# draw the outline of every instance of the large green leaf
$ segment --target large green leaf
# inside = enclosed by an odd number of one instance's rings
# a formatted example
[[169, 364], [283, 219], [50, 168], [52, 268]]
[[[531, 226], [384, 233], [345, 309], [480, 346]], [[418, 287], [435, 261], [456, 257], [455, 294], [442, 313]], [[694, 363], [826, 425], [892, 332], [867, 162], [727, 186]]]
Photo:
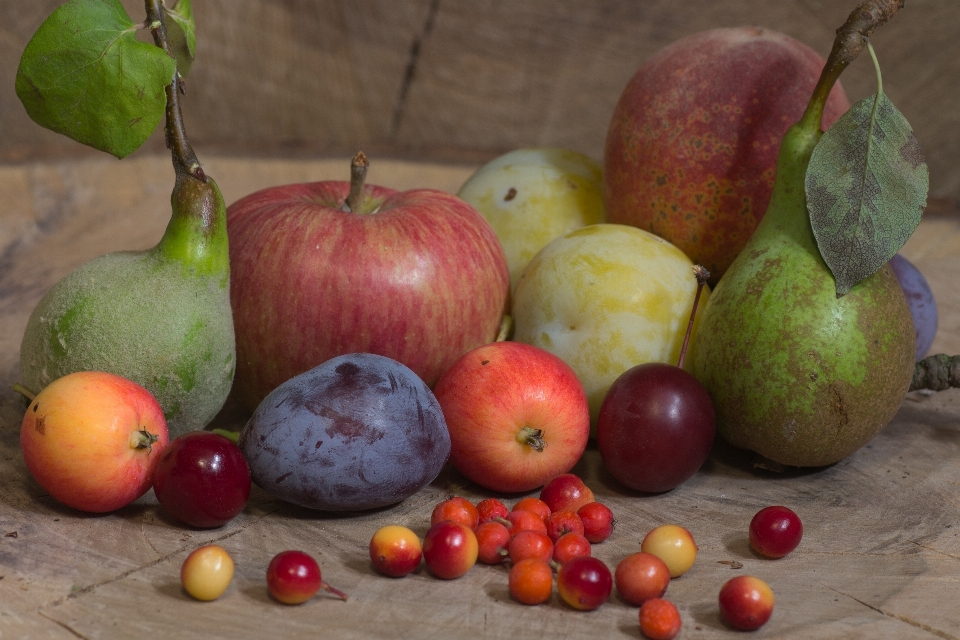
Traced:
[[151, 134], [164, 114], [166, 100], [164, 89], [173, 79], [176, 67], [175, 60], [158, 47], [137, 40], [135, 26], [118, 0], [70, 0], [52, 13], [41, 25], [24, 50], [16, 76], [16, 92], [31, 118], [42, 126], [121, 158], [138, 148]]
[[194, 60], [196, 47], [195, 24], [190, 0], [177, 0], [173, 7], [166, 9], [166, 26], [169, 44], [176, 58], [179, 74], [183, 77], [187, 76]]
[[830, 127], [815, 147], [807, 171], [805, 188], [811, 223], [822, 257], [835, 277], [838, 297], [844, 295], [858, 282], [879, 270], [904, 244], [919, 224], [925, 207], [929, 181], [927, 166], [918, 142], [908, 122], [880, 90], [876, 95], [860, 101]]

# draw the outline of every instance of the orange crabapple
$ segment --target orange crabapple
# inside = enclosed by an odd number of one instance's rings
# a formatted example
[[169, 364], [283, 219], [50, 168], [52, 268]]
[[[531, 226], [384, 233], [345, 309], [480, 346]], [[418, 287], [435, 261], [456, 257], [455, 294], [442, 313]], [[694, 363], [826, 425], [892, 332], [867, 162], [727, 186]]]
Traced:
[[623, 599], [633, 605], [639, 606], [648, 600], [662, 597], [666, 591], [671, 579], [669, 568], [660, 558], [650, 553], [641, 551], [628, 555], [619, 562], [614, 573], [614, 579], [617, 590]]
[[479, 523], [479, 514], [475, 505], [465, 498], [458, 496], [453, 496], [437, 504], [434, 509], [431, 515], [431, 525], [445, 520], [449, 520], [463, 524], [474, 530]]
[[671, 640], [679, 634], [681, 627], [681, 618], [675, 605], [668, 600], [660, 598], [651, 598], [642, 604], [639, 611], [639, 624], [642, 634], [650, 640]]
[[422, 546], [417, 534], [407, 527], [396, 525], [387, 525], [378, 529], [372, 537], [369, 546], [369, 553], [371, 561], [378, 572], [389, 577], [403, 577], [417, 569], [420, 564], [422, 556]]
[[553, 570], [547, 562], [538, 558], [527, 558], [518, 562], [511, 567], [508, 577], [508, 586], [510, 595], [519, 602], [529, 605], [535, 605], [545, 603], [550, 599], [553, 589]]

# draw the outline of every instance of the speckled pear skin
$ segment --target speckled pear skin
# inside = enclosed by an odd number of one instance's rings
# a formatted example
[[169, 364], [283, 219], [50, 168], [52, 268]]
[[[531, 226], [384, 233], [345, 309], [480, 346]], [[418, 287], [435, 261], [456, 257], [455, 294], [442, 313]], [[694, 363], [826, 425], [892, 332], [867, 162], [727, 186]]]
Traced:
[[901, 288], [889, 265], [859, 283], [847, 295], [837, 298], [835, 280], [820, 256], [805, 207], [804, 178], [810, 155], [821, 134], [819, 128], [796, 124], [788, 131], [781, 146], [772, 201], [761, 225], [717, 285], [703, 310], [699, 340], [692, 346], [695, 376], [706, 386], [716, 407], [718, 433], [731, 443], [787, 466], [814, 467], [835, 463], [862, 447], [894, 417], [909, 387], [915, 360], [915, 337], [910, 312]]
[[436, 479], [450, 455], [450, 438], [440, 405], [427, 385], [408, 367], [382, 355], [356, 353], [335, 357], [281, 384], [262, 400], [239, 436], [238, 444], [249, 464], [253, 482], [272, 495], [297, 505], [324, 511], [359, 511], [387, 506], [402, 501]]
[[180, 175], [173, 193], [173, 217], [162, 240], [150, 250], [114, 252], [95, 258], [64, 277], [49, 290], [31, 313], [22, 341], [20, 355], [21, 383], [36, 393], [52, 381], [71, 372], [89, 370], [106, 371], [129, 379], [148, 389], [160, 402], [172, 437], [207, 426], [224, 404], [232, 383], [236, 360], [234, 333], [229, 294], [229, 270], [224, 201], [213, 179], [200, 180]]

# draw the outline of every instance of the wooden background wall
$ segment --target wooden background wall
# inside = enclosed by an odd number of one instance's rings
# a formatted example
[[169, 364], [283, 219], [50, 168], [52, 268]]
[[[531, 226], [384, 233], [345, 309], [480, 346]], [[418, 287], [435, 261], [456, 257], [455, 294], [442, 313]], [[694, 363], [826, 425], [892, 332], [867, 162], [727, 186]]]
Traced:
[[[600, 158], [610, 113], [625, 83], [650, 53], [682, 36], [716, 26], [758, 25], [789, 33], [826, 56], [834, 33], [856, 2], [851, 0], [193, 0], [198, 34], [197, 60], [189, 77], [185, 107], [188, 130], [200, 156], [214, 152], [242, 156], [314, 157], [348, 155], [361, 148], [376, 156], [473, 164], [515, 147], [538, 145], [566, 146]], [[906, 8], [874, 37], [887, 93], [911, 122], [926, 154], [931, 172], [931, 197], [960, 202], [960, 14], [957, 0], [908, 0]], [[0, 0], [0, 164], [95, 154], [30, 122], [13, 91], [16, 68], [27, 39], [61, 0]], [[852, 101], [874, 93], [875, 81], [869, 61], [860, 60], [842, 79]], [[142, 1], [122, 0], [135, 22], [144, 17]], [[156, 133], [138, 154], [161, 152], [162, 139]]]

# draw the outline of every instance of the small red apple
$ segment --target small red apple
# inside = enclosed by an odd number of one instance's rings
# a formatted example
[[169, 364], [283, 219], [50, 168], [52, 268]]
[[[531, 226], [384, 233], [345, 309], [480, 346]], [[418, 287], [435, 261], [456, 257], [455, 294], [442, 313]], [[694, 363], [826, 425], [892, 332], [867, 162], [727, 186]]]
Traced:
[[583, 455], [589, 437], [590, 423], [586, 394], [575, 373], [563, 360], [540, 348], [518, 342], [496, 342], [472, 350], [462, 356], [441, 376], [433, 391], [442, 409], [451, 436], [451, 463], [467, 477], [487, 489], [504, 492], [524, 492], [541, 486], [556, 475], [569, 471]]
[[109, 372], [74, 372], [53, 381], [32, 399], [21, 424], [20, 443], [26, 465], [33, 478], [54, 498], [67, 506], [86, 512], [101, 513], [115, 510], [137, 499], [150, 489], [154, 470], [168, 442], [168, 432], [162, 409], [153, 395], [141, 386]]
[[[496, 339], [509, 296], [509, 275], [505, 254], [492, 228], [474, 208], [451, 194], [425, 188], [402, 192], [376, 186], [364, 186], [356, 173], [353, 183], [331, 181], [277, 186], [248, 195], [228, 207], [227, 222], [230, 237], [231, 297], [237, 340], [237, 363], [234, 394], [245, 407], [252, 411], [269, 392], [287, 380], [341, 354], [367, 352], [389, 357], [406, 365], [430, 385], [464, 352]], [[367, 161], [358, 154], [354, 169]], [[348, 205], [351, 189], [356, 195]]]

